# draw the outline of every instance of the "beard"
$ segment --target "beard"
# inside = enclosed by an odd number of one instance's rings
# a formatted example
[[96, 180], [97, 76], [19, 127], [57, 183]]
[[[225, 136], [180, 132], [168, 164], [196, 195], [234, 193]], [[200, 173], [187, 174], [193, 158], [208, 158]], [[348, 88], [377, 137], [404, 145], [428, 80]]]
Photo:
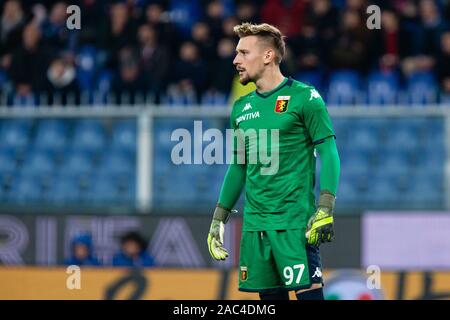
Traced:
[[240, 74], [239, 76], [239, 80], [242, 85], [244, 85], [244, 86], [248, 84], [248, 83], [253, 81], [249, 76], [247, 72], [244, 72], [242, 76]]

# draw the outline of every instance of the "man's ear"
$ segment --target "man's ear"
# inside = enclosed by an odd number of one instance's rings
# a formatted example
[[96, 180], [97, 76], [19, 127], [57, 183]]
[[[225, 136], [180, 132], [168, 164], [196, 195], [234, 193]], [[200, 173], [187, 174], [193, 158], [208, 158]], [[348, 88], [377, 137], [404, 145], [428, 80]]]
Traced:
[[264, 56], [264, 64], [268, 64], [272, 62], [276, 58], [275, 55], [275, 51], [271, 48], [269, 48], [265, 50], [264, 53], [263, 58]]

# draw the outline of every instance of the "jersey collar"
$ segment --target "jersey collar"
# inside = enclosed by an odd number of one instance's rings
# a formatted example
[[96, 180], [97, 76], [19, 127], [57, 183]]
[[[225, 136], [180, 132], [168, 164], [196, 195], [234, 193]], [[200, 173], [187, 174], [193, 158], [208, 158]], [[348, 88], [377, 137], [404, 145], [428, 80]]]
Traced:
[[255, 91], [257, 95], [263, 98], [267, 98], [268, 97], [277, 91], [281, 89], [290, 82], [291, 82], [291, 79], [284, 77], [284, 79], [278, 86], [271, 90], [266, 92], [260, 93], [256, 90]]

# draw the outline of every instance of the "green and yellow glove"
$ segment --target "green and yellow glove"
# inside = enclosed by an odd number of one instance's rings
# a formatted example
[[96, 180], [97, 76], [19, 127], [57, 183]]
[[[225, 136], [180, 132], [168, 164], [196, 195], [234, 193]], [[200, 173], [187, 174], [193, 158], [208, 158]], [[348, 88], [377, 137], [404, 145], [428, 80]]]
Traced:
[[229, 211], [221, 207], [216, 206], [209, 232], [207, 241], [210, 254], [215, 260], [225, 260], [228, 256], [228, 252], [223, 246], [224, 226], [228, 221], [231, 213], [238, 212], [234, 210]]
[[308, 223], [307, 228], [306, 237], [309, 245], [319, 246], [321, 243], [330, 242], [333, 240], [334, 236], [333, 224], [334, 222], [333, 217], [333, 213], [335, 201], [335, 196], [327, 191], [322, 191], [319, 197], [317, 212], [311, 217]]

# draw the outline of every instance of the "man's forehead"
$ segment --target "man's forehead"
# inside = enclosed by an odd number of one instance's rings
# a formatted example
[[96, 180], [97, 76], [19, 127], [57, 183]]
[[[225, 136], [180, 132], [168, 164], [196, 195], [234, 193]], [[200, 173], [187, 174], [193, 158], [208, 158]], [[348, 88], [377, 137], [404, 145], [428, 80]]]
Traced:
[[240, 39], [237, 45], [236, 50], [248, 50], [260, 42], [259, 38], [256, 36], [248, 36], [246, 37], [240, 38]]

